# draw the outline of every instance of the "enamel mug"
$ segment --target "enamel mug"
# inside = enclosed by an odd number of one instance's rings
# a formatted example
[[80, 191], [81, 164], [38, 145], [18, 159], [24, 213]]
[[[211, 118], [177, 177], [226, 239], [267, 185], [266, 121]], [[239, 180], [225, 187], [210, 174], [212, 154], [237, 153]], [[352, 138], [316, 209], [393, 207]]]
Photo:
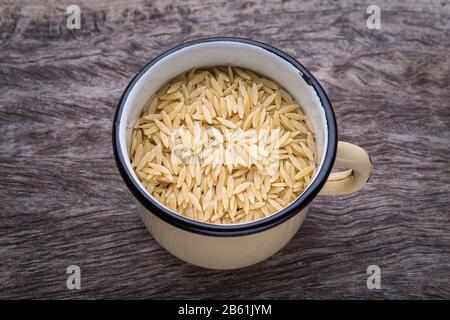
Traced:
[[[322, 87], [306, 68], [293, 58], [280, 50], [266, 44], [242, 38], [225, 38], [221, 37], [196, 40], [182, 44], [167, 51], [150, 62], [135, 76], [122, 95], [115, 115], [113, 127], [113, 146], [115, 157], [121, 176], [138, 202], [138, 212], [148, 230], [160, 245], [175, 256], [191, 264], [210, 269], [232, 269], [246, 267], [267, 259], [285, 246], [298, 230], [304, 220], [311, 202], [318, 195], [341, 195], [356, 192], [366, 184], [372, 171], [372, 163], [366, 151], [356, 145], [338, 141], [335, 116], [330, 102]], [[318, 168], [310, 184], [302, 194], [287, 207], [270, 216], [254, 222], [229, 225], [212, 224], [194, 221], [172, 211], [161, 204], [145, 189], [134, 172], [129, 159], [128, 147], [134, 125], [148, 99], [162, 86], [181, 73], [196, 68], [227, 65], [241, 67], [251, 70], [276, 81], [298, 102], [311, 121], [314, 129], [318, 154]], [[347, 170], [330, 174], [333, 166]]]

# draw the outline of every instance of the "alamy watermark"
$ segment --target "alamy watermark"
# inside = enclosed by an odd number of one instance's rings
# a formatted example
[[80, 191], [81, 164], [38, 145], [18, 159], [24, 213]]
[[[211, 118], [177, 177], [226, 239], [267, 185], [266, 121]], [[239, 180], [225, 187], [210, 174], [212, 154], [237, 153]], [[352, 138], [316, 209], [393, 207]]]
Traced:
[[369, 276], [366, 283], [368, 289], [371, 290], [377, 289], [377, 290], [381, 289], [381, 270], [379, 266], [377, 265], [370, 265], [369, 267], [368, 265], [366, 272]]
[[167, 147], [171, 145], [171, 161], [175, 164], [199, 164], [203, 166], [211, 166], [213, 169], [217, 167], [226, 166], [230, 169], [237, 165], [248, 166], [255, 165], [263, 172], [270, 174], [274, 174], [278, 168], [280, 156], [280, 148], [285, 144], [290, 142], [290, 135], [285, 135], [281, 136], [280, 131], [276, 129], [255, 129], [243, 130], [239, 128], [234, 131], [225, 129], [223, 133], [215, 128], [203, 128], [200, 122], [194, 122], [190, 129], [182, 127], [175, 130], [169, 136], [162, 133], [161, 144]]
[[69, 5], [66, 9], [66, 14], [68, 15], [66, 21], [66, 25], [69, 30], [74, 30], [74, 29], [78, 30], [81, 29], [81, 10], [79, 6], [77, 5]]
[[377, 5], [369, 5], [367, 8], [366, 13], [370, 15], [367, 19], [366, 24], [367, 28], [370, 29], [381, 29], [381, 10], [379, 6]]
[[71, 275], [67, 278], [66, 284], [67, 288], [67, 289], [72, 290], [76, 289], [79, 290], [81, 289], [81, 270], [79, 266], [75, 265], [71, 265], [67, 267], [66, 272], [66, 273]]

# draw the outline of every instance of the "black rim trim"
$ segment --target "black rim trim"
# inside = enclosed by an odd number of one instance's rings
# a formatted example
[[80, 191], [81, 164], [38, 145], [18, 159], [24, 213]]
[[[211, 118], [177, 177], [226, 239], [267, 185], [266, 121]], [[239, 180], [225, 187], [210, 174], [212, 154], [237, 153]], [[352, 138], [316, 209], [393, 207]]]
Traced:
[[[261, 42], [237, 37], [211, 37], [187, 42], [179, 45], [161, 54], [146, 65], [131, 81], [120, 98], [118, 107], [115, 113], [113, 127], [113, 148], [115, 160], [120, 173], [127, 186], [139, 202], [146, 208], [161, 219], [172, 225], [191, 232], [211, 236], [242, 236], [257, 233], [274, 227], [289, 219], [306, 207], [316, 196], [326, 181], [330, 173], [335, 159], [337, 146], [337, 129], [335, 117], [331, 104], [323, 88], [310, 72], [300, 63], [292, 57], [276, 48]], [[199, 222], [186, 218], [169, 210], [148, 196], [138, 185], [126, 168], [124, 157], [119, 150], [121, 150], [119, 135], [120, 120], [125, 102], [129, 94], [142, 75], [158, 61], [174, 52], [187, 47], [210, 42], [237, 42], [252, 45], [266, 50], [284, 59], [298, 69], [303, 77], [315, 90], [323, 106], [328, 128], [328, 145], [323, 165], [316, 178], [303, 194], [293, 203], [279, 212], [261, 220], [245, 224], [229, 225], [216, 225]]]

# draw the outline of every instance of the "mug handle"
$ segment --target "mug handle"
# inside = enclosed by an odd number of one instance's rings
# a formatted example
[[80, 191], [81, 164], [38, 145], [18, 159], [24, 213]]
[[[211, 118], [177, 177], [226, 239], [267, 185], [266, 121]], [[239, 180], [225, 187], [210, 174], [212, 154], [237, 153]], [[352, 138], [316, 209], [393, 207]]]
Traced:
[[343, 195], [352, 193], [360, 190], [368, 181], [371, 175], [373, 168], [372, 162], [367, 152], [362, 148], [356, 145], [350, 143], [339, 141], [338, 144], [336, 157], [334, 165], [335, 168], [346, 168], [347, 170], [330, 174], [324, 186], [319, 193], [319, 195]]

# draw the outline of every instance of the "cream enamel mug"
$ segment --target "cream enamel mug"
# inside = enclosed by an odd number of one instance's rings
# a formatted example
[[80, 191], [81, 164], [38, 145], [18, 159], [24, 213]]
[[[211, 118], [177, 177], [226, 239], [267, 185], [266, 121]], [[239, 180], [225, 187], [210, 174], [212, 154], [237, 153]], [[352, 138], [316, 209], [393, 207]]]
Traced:
[[[177, 257], [191, 264], [212, 269], [232, 269], [246, 267], [267, 259], [286, 245], [300, 227], [307, 213], [309, 204], [318, 195], [341, 195], [358, 191], [366, 184], [372, 171], [372, 164], [368, 155], [362, 148], [346, 142], [338, 142], [335, 117], [330, 102], [323, 89], [309, 71], [293, 58], [279, 50], [263, 43], [241, 38], [225, 38], [221, 37], [196, 40], [178, 46], [160, 55], [144, 67], [134, 78], [123, 93], [115, 115], [113, 127], [113, 146], [115, 157], [120, 173], [126, 184], [138, 201], [138, 211], [147, 228], [160, 245]], [[229, 225], [223, 225], [204, 223], [189, 219], [170, 210], [161, 204], [148, 193], [137, 177], [129, 161], [128, 150], [132, 130], [146, 102], [160, 87], [179, 74], [191, 69], [218, 65], [230, 65], [250, 69], [276, 81], [294, 97], [313, 124], [318, 152], [318, 169], [311, 183], [301, 195], [286, 208], [261, 220], [245, 223]], [[329, 174], [334, 166], [348, 169], [341, 172]]]

